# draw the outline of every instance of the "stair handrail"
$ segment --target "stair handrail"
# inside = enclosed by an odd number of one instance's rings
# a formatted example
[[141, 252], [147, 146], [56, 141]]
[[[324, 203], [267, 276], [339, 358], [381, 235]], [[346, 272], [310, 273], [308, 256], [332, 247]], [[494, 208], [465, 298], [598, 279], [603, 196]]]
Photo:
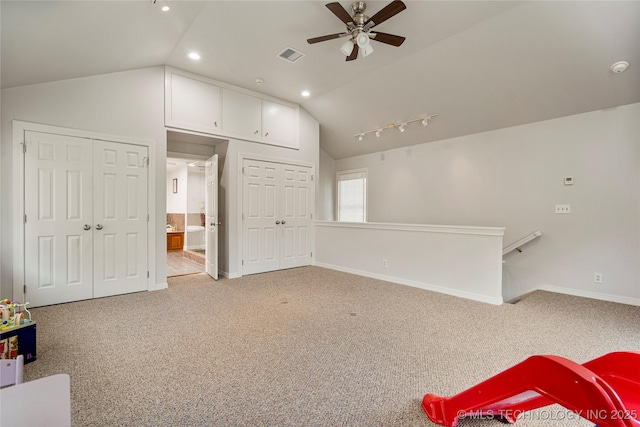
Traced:
[[519, 248], [529, 242], [541, 236], [542, 232], [538, 230], [526, 236], [514, 243], [508, 246], [503, 249], [503, 256], [517, 249], [519, 253], [523, 251]]

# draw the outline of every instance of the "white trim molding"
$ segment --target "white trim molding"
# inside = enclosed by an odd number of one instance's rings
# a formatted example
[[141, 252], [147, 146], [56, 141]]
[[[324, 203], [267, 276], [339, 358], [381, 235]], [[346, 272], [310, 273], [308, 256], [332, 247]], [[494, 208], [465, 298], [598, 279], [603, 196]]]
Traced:
[[542, 285], [536, 290], [539, 290], [569, 295], [587, 298], [605, 301], [630, 305], [636, 306], [640, 306], [640, 299], [596, 292], [589, 291], [569, 288], [551, 285]]
[[316, 221], [315, 226], [320, 227], [354, 228], [363, 229], [389, 230], [415, 232], [460, 234], [469, 235], [504, 236], [505, 227], [488, 227], [466, 226], [436, 225], [412, 224], [388, 223], [376, 223], [370, 222], [362, 223], [358, 223], [331, 221]]

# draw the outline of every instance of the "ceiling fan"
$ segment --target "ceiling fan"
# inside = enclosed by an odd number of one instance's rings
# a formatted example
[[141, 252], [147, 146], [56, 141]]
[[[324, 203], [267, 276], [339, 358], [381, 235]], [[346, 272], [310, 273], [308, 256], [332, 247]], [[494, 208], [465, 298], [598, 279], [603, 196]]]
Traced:
[[341, 50], [347, 57], [346, 61], [356, 60], [360, 51], [363, 58], [367, 56], [374, 51], [370, 44], [370, 40], [373, 40], [398, 47], [405, 41], [405, 37], [375, 31], [371, 31], [373, 27], [380, 24], [406, 9], [406, 5], [400, 0], [394, 0], [378, 12], [371, 17], [365, 15], [366, 4], [363, 0], [352, 3], [351, 7], [353, 14], [352, 17], [342, 5], [338, 2], [326, 3], [326, 7], [347, 26], [346, 31], [344, 32], [312, 38], [306, 41], [310, 44], [349, 36], [349, 40], [342, 45]]

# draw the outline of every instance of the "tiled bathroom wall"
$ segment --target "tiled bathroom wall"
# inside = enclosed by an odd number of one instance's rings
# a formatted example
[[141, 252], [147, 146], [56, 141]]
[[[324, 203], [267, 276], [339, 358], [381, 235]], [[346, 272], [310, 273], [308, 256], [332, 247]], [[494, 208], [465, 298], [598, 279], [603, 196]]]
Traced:
[[185, 231], [185, 214], [183, 213], [167, 213], [167, 224], [171, 225], [174, 231]]

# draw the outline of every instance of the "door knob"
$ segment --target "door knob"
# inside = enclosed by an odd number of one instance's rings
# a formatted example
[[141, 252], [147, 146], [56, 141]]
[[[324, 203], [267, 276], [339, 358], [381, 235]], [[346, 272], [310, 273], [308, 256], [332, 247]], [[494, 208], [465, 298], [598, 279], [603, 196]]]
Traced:
[[83, 228], [84, 230], [88, 230], [92, 227], [90, 225], [86, 224], [85, 224]]
[[97, 224], [96, 227], [97, 230], [102, 230], [103, 228], [104, 227], [100, 224]]
[[213, 227], [216, 225], [213, 221], [211, 224], [210, 222], [210, 226]]
[[280, 223], [280, 222], [278, 219], [276, 222], [276, 225], [279, 225]]
[[282, 220], [282, 221], [283, 226], [286, 222], [285, 220]]

